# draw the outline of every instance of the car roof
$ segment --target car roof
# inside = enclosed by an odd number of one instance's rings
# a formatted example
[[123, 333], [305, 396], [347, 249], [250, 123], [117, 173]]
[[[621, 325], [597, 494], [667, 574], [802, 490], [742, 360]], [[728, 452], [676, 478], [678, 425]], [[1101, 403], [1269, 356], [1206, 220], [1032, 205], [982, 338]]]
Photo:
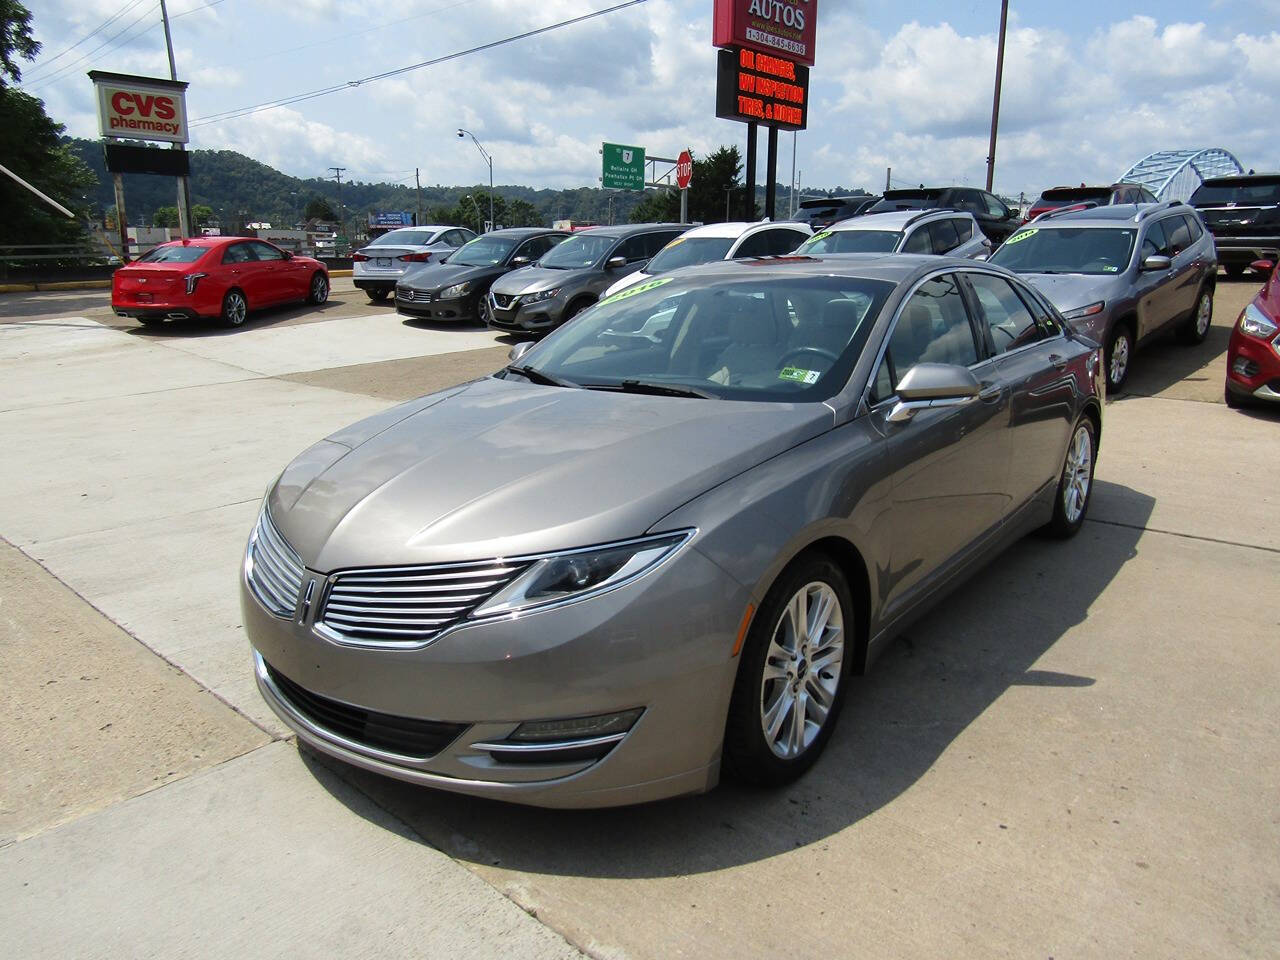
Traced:
[[737, 260], [723, 260], [682, 268], [664, 276], [693, 274], [710, 281], [763, 276], [780, 279], [799, 276], [839, 276], [888, 281], [897, 284], [912, 280], [915, 276], [946, 267], [983, 270], [1005, 276], [1016, 276], [999, 266], [967, 259], [934, 255], [887, 253], [860, 253], [828, 255], [793, 255]]
[[1116, 227], [1126, 223], [1137, 226], [1139, 214], [1150, 211], [1144, 219], [1152, 217], [1158, 212], [1170, 212], [1193, 213], [1194, 208], [1180, 204], [1159, 203], [1121, 204], [1099, 206], [1082, 210], [1065, 212], [1052, 215], [1049, 219], [1033, 221], [1025, 226], [1037, 225], [1036, 228], [1068, 224], [1073, 227], [1102, 226]]
[[1273, 183], [1280, 180], [1280, 172], [1273, 172], [1269, 173], [1254, 173], [1208, 178], [1203, 181], [1203, 185], [1218, 186], [1244, 186]]
[[494, 230], [479, 236], [483, 237], [493, 236], [517, 238], [545, 234], [569, 235], [569, 231], [559, 230], [543, 227], [513, 227]]
[[827, 229], [834, 231], [880, 230], [902, 230], [911, 222], [923, 222], [935, 216], [949, 218], [972, 216], [969, 214], [945, 208], [936, 209], [892, 211], [864, 215], [838, 222]]
[[855, 203], [864, 200], [874, 199], [873, 195], [854, 195], [850, 196], [842, 195], [819, 198], [812, 198], [803, 200], [798, 204], [798, 208], [810, 208], [839, 203]]
[[693, 227], [682, 235], [687, 238], [707, 237], [736, 239], [751, 231], [772, 227], [784, 227], [793, 230], [802, 229], [803, 225], [790, 221], [757, 221], [751, 222], [732, 221], [726, 222], [700, 225]]
[[660, 229], [677, 229], [683, 231], [688, 231], [690, 225], [677, 223], [643, 223], [635, 224], [604, 226], [598, 226], [576, 231], [574, 235], [589, 235], [621, 238], [649, 232]]

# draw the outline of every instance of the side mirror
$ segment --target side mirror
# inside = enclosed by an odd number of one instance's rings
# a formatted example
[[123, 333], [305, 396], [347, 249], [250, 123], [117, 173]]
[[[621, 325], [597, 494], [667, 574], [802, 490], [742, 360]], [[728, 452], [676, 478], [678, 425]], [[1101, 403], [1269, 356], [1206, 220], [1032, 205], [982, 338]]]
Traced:
[[1266, 259], [1259, 259], [1251, 263], [1250, 267], [1254, 270], [1266, 276], [1274, 269], [1275, 265], [1273, 261]]
[[626, 258], [622, 256], [615, 256], [608, 259], [605, 265], [606, 269], [616, 269], [626, 266], [627, 262]]
[[970, 401], [979, 396], [981, 387], [973, 374], [965, 367], [956, 365], [922, 362], [911, 367], [899, 382], [897, 389], [898, 401], [887, 416], [888, 423], [902, 423], [910, 420], [918, 410], [934, 407], [956, 406]]
[[1157, 271], [1170, 269], [1171, 265], [1171, 258], [1163, 255], [1152, 255], [1143, 260], [1141, 266], [1141, 271]]
[[523, 341], [514, 345], [509, 352], [508, 357], [509, 361], [513, 363], [516, 362], [531, 349], [534, 344], [530, 341]]
[[530, 257], [521, 255], [515, 257], [510, 261], [510, 265], [514, 268], [525, 266], [532, 262]]
[[987, 261], [990, 257], [990, 253], [989, 249], [985, 251], [977, 254], [972, 258], [978, 261], [983, 262]]

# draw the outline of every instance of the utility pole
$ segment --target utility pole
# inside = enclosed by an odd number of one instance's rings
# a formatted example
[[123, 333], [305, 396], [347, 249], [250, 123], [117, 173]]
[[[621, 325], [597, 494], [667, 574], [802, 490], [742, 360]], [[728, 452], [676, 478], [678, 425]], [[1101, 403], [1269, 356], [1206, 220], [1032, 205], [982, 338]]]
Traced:
[[[179, 177], [177, 183], [177, 194], [180, 229], [183, 238], [192, 236], [192, 219], [189, 190], [189, 181], [187, 177]], [[171, 80], [177, 81], [176, 69], [169, 21], [165, 0], [159, 0], [165, 37]], [[174, 142], [170, 148], [185, 153], [183, 144]]]
[[892, 169], [890, 165], [886, 170], [886, 174], [885, 189], [886, 192], [891, 189], [891, 173]]
[[420, 172], [418, 168], [415, 168], [416, 202], [416, 216], [415, 225], [422, 225], [422, 210], [421, 197]]
[[789, 218], [794, 218], [796, 213], [796, 192], [797, 186], [796, 173], [796, 144], [798, 135], [798, 131], [793, 131], [793, 150], [791, 170], [791, 184], [789, 198]]
[[999, 109], [1000, 103], [1008, 8], [1008, 0], [1002, 0], [993, 101], [989, 146], [987, 161], [986, 189], [990, 193], [993, 189]]
[[[345, 211], [342, 200], [341, 179], [342, 174], [347, 168], [333, 166], [328, 169], [333, 170], [338, 186], [338, 196], [340, 208], [340, 222], [339, 227], [340, 235], [346, 235], [345, 224]], [[338, 254], [337, 245], [335, 241], [335, 254]]]

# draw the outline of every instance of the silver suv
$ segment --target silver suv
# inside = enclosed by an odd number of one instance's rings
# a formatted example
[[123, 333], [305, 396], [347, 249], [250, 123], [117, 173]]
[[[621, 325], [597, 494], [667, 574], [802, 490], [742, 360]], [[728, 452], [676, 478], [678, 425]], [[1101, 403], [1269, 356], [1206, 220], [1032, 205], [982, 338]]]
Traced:
[[1075, 330], [1106, 346], [1108, 389], [1117, 390], [1127, 378], [1135, 349], [1174, 329], [1188, 345], [1203, 342], [1211, 322], [1218, 261], [1213, 239], [1195, 210], [1180, 201], [1166, 203], [1110, 205], [1087, 210], [1046, 214], [1012, 235], [991, 257], [991, 262], [1023, 275], [1055, 304]]
[[797, 254], [827, 255], [845, 253], [910, 253], [943, 255], [975, 259], [990, 253], [993, 244], [982, 232], [971, 214], [949, 210], [927, 210], [922, 212], [908, 210], [864, 215], [837, 223], [802, 243], [796, 250]]

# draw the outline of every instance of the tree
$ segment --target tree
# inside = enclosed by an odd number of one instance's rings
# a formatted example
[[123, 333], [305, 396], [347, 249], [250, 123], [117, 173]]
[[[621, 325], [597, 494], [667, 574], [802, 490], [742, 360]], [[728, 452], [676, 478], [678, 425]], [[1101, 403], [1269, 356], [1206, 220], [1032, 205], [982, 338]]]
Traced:
[[[9, 86], [7, 80], [18, 81], [21, 77], [17, 59], [32, 60], [41, 47], [30, 35], [30, 12], [15, 0], [0, 0], [0, 125], [6, 144], [3, 163], [14, 173], [60, 203], [83, 216], [88, 206], [86, 195], [96, 181], [91, 171], [60, 139], [64, 128], [50, 120], [39, 100]], [[81, 235], [83, 226], [59, 213], [9, 178], [0, 176], [0, 242], [31, 244], [75, 242]]]
[[[707, 223], [723, 222], [726, 218], [726, 188], [732, 188], [730, 216], [742, 217], [744, 200], [740, 178], [742, 166], [737, 146], [722, 146], [703, 160], [693, 158], [693, 178], [689, 189], [688, 206], [689, 220]], [[631, 222], [670, 222], [679, 220], [679, 191], [673, 188], [658, 190], [648, 194], [631, 215]], [[759, 212], [754, 210], [747, 219], [756, 220]]]
[[338, 214], [324, 197], [315, 195], [308, 200], [303, 211], [303, 219], [308, 220], [332, 221], [337, 219]]
[[158, 207], [153, 214], [153, 226], [158, 227], [177, 227], [180, 223], [179, 209], [175, 206]]
[[195, 226], [200, 227], [207, 225], [214, 219], [214, 211], [210, 206], [203, 204], [197, 204], [192, 207], [192, 215]]

